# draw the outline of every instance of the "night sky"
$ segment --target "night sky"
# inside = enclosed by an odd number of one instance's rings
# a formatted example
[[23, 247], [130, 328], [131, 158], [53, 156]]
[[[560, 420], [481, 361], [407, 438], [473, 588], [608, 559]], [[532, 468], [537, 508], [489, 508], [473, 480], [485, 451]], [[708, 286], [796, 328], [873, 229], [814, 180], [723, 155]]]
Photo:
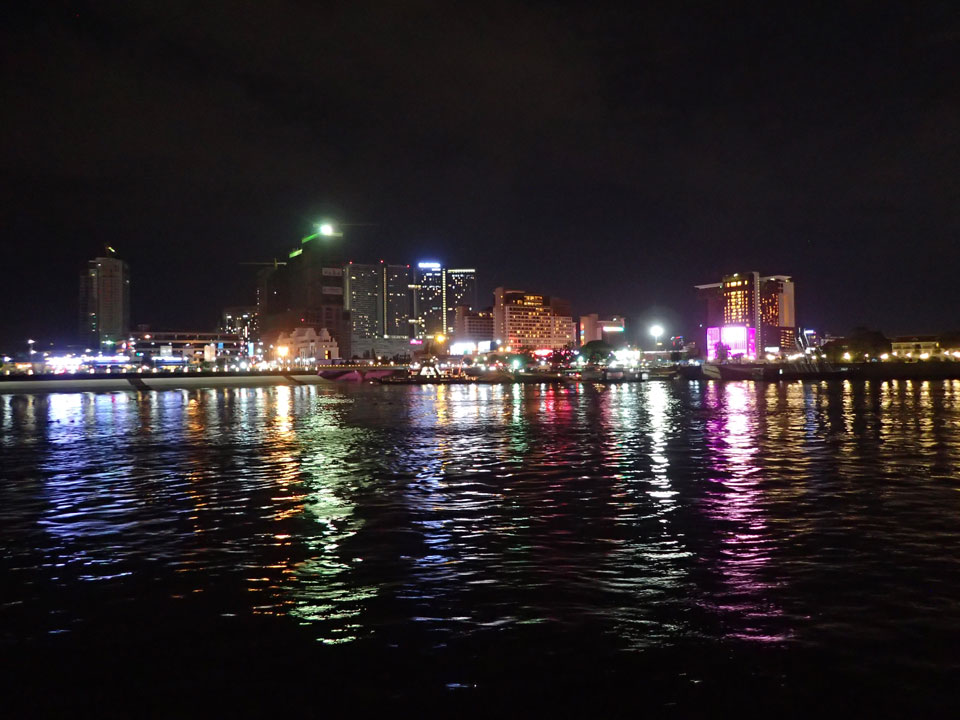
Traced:
[[0, 13], [2, 159], [0, 349], [21, 350], [26, 338], [67, 339], [76, 330], [78, 269], [108, 243], [132, 266], [133, 321], [161, 329], [212, 329], [225, 305], [253, 303], [254, 268], [239, 263], [280, 257], [322, 217], [354, 224], [334, 250], [355, 261], [415, 262], [426, 258], [478, 269], [482, 302], [500, 284], [570, 298], [576, 312], [625, 313], [638, 329], [656, 318], [672, 333], [692, 330], [701, 319], [692, 286], [740, 269], [795, 275], [799, 322], [838, 334], [863, 324], [892, 334], [960, 329], [960, 6], [955, 2], [756, 3], [360, 2], [123, 1], [115, 2], [9, 2]]

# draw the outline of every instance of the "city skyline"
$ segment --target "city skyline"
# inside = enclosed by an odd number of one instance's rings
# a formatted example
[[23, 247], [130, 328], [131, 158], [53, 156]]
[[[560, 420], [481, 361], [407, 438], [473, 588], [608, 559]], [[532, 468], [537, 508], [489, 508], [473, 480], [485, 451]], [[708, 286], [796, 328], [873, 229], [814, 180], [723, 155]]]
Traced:
[[499, 285], [562, 295], [582, 312], [626, 315], [635, 325], [655, 319], [686, 334], [695, 329], [698, 305], [687, 288], [744, 267], [790, 273], [804, 288], [800, 323], [840, 334], [862, 324], [893, 334], [955, 330], [943, 311], [960, 303], [951, 269], [960, 262], [956, 192], [958, 93], [950, 44], [958, 19], [946, 7], [926, 4], [879, 13], [845, 3], [800, 14], [785, 8], [570, 6], [561, 13], [524, 3], [496, 2], [486, 12], [425, 2], [420, 13], [346, 6], [321, 13], [291, 4], [234, 11], [215, 4], [187, 8], [179, 22], [136, 6], [56, 2], [15, 8], [1, 32], [11, 69], [3, 118], [9, 130], [2, 167], [4, 262], [18, 269], [8, 285], [10, 311], [0, 314], [0, 346], [15, 349], [32, 333], [58, 339], [74, 330], [75, 269], [106, 243], [116, 247], [135, 271], [132, 302], [136, 321], [159, 327], [215, 326], [220, 307], [249, 304], [250, 263], [277, 257], [314, 222], [327, 216], [348, 225], [353, 259], [439, 258], [477, 269], [483, 298]]
[[[454, 311], [463, 304], [455, 298], [447, 308], [449, 327], [439, 327], [442, 313], [437, 316], [437, 328], [428, 333], [418, 329], [423, 319], [418, 322], [414, 315], [422, 290], [419, 282], [432, 272], [445, 279], [437, 288], [437, 312], [441, 306], [443, 294], [439, 288], [446, 285], [447, 273], [468, 274], [470, 293], [476, 293], [476, 270], [446, 268], [445, 264], [433, 260], [399, 264], [383, 261], [366, 263], [333, 259], [343, 252], [328, 253], [321, 245], [307, 243], [327, 233], [342, 239], [341, 226], [329, 220], [314, 224], [315, 233], [301, 239], [301, 246], [280, 254], [288, 259], [242, 263], [246, 265], [265, 266], [257, 273], [253, 295], [260, 296], [265, 271], [278, 270], [303, 254], [304, 249], [316, 249], [320, 255], [332, 258], [321, 262], [341, 274], [336, 278], [325, 278], [324, 283], [335, 280], [342, 293], [337, 306], [351, 312], [339, 330], [331, 330], [336, 336], [346, 331], [347, 337], [341, 344], [345, 351], [354, 355], [351, 343], [361, 337], [360, 350], [368, 353], [378, 346], [396, 353], [400, 348], [378, 342], [370, 343], [369, 339], [431, 337], [439, 332], [448, 336], [454, 335]], [[692, 315], [663, 330], [661, 317], [670, 317], [670, 311], [650, 315], [647, 323], [613, 313], [624, 333], [615, 336], [629, 345], [642, 345], [652, 323], [668, 336], [686, 337], [694, 342], [706, 353], [710, 343], [709, 329], [719, 325], [747, 325], [755, 328], [757, 352], [773, 350], [766, 343], [774, 342], [761, 333], [762, 325], [773, 323], [772, 329], [778, 336], [781, 351], [792, 347], [794, 330], [811, 324], [797, 322], [797, 313], [794, 303], [794, 282], [792, 276], [779, 274], [767, 275], [752, 270], [743, 276], [766, 287], [762, 294], [756, 294], [753, 318], [730, 316], [730, 300], [720, 300], [729, 289], [728, 284], [744, 284], [744, 280], [736, 281], [740, 273], [724, 273], [720, 281], [694, 285], [698, 307]], [[104, 256], [88, 260], [80, 274], [80, 304], [74, 309], [79, 312], [81, 329], [49, 341], [42, 340], [41, 345], [78, 347], [83, 344], [83, 329], [88, 301], [84, 299], [90, 294], [88, 274], [103, 261], [110, 261], [122, 268], [124, 289], [123, 310], [127, 332], [160, 331], [187, 333], [239, 332], [246, 337], [251, 334], [251, 326], [258, 334], [264, 330], [264, 317], [257, 315], [257, 304], [205, 308], [204, 315], [218, 318], [215, 322], [196, 327], [164, 327], [142, 322], [138, 317], [130, 315], [130, 264], [118, 257], [113, 247], [105, 246]], [[375, 269], [379, 295], [369, 308], [364, 307], [357, 316], [357, 307], [351, 307], [350, 268]], [[291, 322], [268, 328], [267, 334], [292, 331], [297, 325], [311, 325], [318, 331], [337, 325], [321, 310], [322, 317], [301, 318], [298, 323], [290, 320], [294, 315], [303, 316], [306, 309], [288, 309], [283, 313]], [[899, 337], [951, 335], [958, 331], [948, 328], [936, 331], [896, 333], [886, 334]], [[579, 338], [582, 320], [598, 315], [577, 307], [568, 312], [578, 323], [574, 334]], [[492, 303], [488, 306], [477, 296], [473, 304], [463, 306], [475, 312], [485, 307], [492, 312], [500, 286], [491, 293]], [[250, 311], [254, 314], [244, 319], [236, 328], [227, 328], [233, 321], [231, 313]], [[410, 335], [379, 333], [410, 322]], [[829, 335], [842, 338], [846, 333], [837, 333], [817, 327], [815, 331], [818, 337]], [[398, 302], [398, 289], [404, 286], [410, 289], [409, 295]], [[780, 316], [781, 326], [765, 317], [770, 312]], [[383, 300], [383, 291], [394, 298], [389, 309]], [[785, 308], [782, 300], [773, 299], [784, 295], [784, 285], [787, 289], [788, 301]], [[15, 353], [23, 352], [13, 342], [9, 351]], [[103, 337], [120, 337], [114, 329]], [[380, 330], [370, 335], [367, 324]], [[867, 327], [859, 324], [849, 329], [854, 331]], [[772, 301], [773, 305], [764, 309], [761, 305]], [[372, 310], [374, 318], [364, 317]], [[396, 310], [397, 301], [404, 309]], [[97, 346], [92, 340], [86, 344]], [[885, 328], [874, 328], [883, 333]], [[429, 300], [420, 303], [429, 306]], [[43, 336], [37, 333], [28, 333], [34, 336]], [[31, 346], [38, 341], [31, 339]]]

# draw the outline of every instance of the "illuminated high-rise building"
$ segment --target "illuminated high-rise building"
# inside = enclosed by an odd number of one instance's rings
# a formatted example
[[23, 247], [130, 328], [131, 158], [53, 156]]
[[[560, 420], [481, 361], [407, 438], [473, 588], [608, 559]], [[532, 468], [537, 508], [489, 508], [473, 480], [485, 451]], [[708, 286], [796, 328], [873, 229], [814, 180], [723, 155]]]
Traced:
[[455, 324], [456, 308], [463, 306], [467, 307], [472, 311], [477, 309], [476, 269], [446, 269], [444, 284], [445, 289], [444, 306], [444, 318], [445, 332], [453, 332]]
[[88, 261], [79, 278], [79, 330], [82, 340], [93, 348], [126, 341], [130, 326], [130, 281], [129, 268], [126, 262], [116, 257], [112, 248], [107, 247], [108, 255]]
[[[707, 330], [734, 326], [748, 328], [756, 348], [754, 352], [769, 352], [790, 351], [795, 348], [796, 323], [795, 306], [795, 286], [790, 276], [782, 275], [762, 276], [756, 271], [725, 276], [721, 282], [695, 286], [701, 299], [707, 303], [707, 314], [705, 326]], [[722, 337], [720, 332], [711, 334], [707, 332], [709, 337]]]
[[383, 333], [385, 337], [394, 338], [409, 338], [411, 334], [412, 304], [412, 296], [410, 286], [413, 281], [413, 274], [409, 265], [384, 265], [383, 270], [383, 296], [384, 316]]
[[352, 333], [352, 351], [361, 356], [376, 354], [396, 355], [402, 352], [409, 352], [409, 341], [411, 330], [411, 290], [412, 274], [409, 265], [371, 264], [351, 263], [344, 267], [345, 303], [350, 313]]
[[416, 277], [412, 287], [414, 291], [414, 316], [417, 337], [432, 337], [438, 334], [449, 334], [454, 331], [456, 307], [464, 306], [472, 310], [476, 308], [476, 271], [472, 269], [447, 269], [438, 262], [420, 262], [417, 267]]
[[371, 338], [382, 336], [383, 318], [383, 267], [379, 264], [361, 264], [352, 262], [344, 267], [344, 290], [345, 306], [350, 312], [352, 334], [355, 339]]
[[570, 304], [557, 298], [498, 287], [494, 292], [494, 334], [501, 347], [509, 347], [515, 350], [542, 349], [561, 349], [574, 346], [577, 340], [576, 325], [570, 313]]

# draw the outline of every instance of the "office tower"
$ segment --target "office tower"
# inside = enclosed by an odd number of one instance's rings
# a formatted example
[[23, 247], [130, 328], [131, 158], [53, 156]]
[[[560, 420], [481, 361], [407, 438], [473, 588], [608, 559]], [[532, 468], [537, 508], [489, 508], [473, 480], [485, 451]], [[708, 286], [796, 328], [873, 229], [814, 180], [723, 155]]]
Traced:
[[410, 354], [409, 342], [411, 330], [411, 270], [407, 265], [361, 264], [352, 262], [344, 267], [345, 304], [350, 313], [352, 337], [351, 341], [353, 354], [363, 357]]
[[383, 314], [384, 318], [383, 335], [388, 338], [409, 339], [412, 328], [411, 322], [412, 316], [412, 298], [410, 286], [413, 281], [413, 275], [409, 265], [384, 265], [383, 270]]
[[[795, 347], [796, 322], [795, 309], [795, 286], [790, 276], [782, 275], [762, 276], [756, 271], [725, 276], [721, 282], [695, 286], [701, 299], [705, 301], [707, 306], [706, 328], [708, 358], [713, 356], [714, 338], [744, 336], [744, 354], [754, 356], [761, 351], [769, 353], [792, 351]], [[728, 327], [746, 328], [746, 333], [738, 333], [732, 330], [724, 331]]]
[[417, 266], [417, 270], [413, 286], [414, 294], [414, 309], [416, 324], [416, 329], [415, 333], [417, 337], [432, 337], [445, 331], [444, 324], [444, 271], [440, 263], [434, 262], [420, 262]]
[[576, 344], [576, 326], [570, 313], [569, 302], [543, 295], [531, 294], [521, 290], [508, 290], [500, 286], [494, 293], [494, 332], [501, 345], [515, 350], [528, 349], [562, 349]]
[[361, 264], [352, 262], [344, 267], [344, 280], [345, 306], [350, 312], [351, 325], [354, 338], [361, 339], [378, 337], [383, 335], [383, 267], [379, 264]]
[[456, 307], [465, 306], [473, 310], [476, 306], [476, 269], [446, 269], [438, 262], [420, 262], [417, 267], [416, 277], [412, 286], [414, 293], [414, 314], [416, 329], [415, 334], [419, 337], [432, 337], [439, 334], [451, 334], [454, 329]]
[[107, 257], [98, 257], [88, 262], [79, 279], [79, 329], [82, 340], [93, 348], [99, 348], [103, 345], [111, 345], [126, 340], [130, 325], [130, 285], [129, 268], [126, 262], [116, 257], [114, 251], [108, 247]]
[[444, 332], [450, 333], [454, 331], [456, 307], [465, 306], [472, 310], [477, 308], [476, 286], [476, 269], [446, 269], [444, 281], [445, 296], [443, 300], [444, 314]]

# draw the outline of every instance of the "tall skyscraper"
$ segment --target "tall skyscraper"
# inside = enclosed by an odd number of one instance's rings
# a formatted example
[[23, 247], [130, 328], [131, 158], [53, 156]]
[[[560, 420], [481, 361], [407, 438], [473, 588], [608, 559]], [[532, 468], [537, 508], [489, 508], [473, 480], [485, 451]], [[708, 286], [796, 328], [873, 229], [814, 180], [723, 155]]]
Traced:
[[382, 335], [383, 321], [383, 269], [381, 265], [351, 263], [344, 267], [344, 281], [345, 305], [351, 314], [351, 323], [353, 336], [358, 339], [378, 337]]
[[576, 344], [576, 326], [570, 313], [570, 304], [557, 298], [498, 287], [494, 293], [494, 332], [501, 345], [515, 350], [526, 349], [562, 349]]
[[413, 281], [413, 274], [409, 265], [384, 265], [383, 270], [384, 322], [383, 331], [384, 337], [395, 338], [409, 338], [412, 330], [412, 295], [410, 286]]
[[444, 270], [439, 262], [419, 262], [413, 286], [414, 294], [414, 309], [416, 324], [416, 337], [431, 337], [444, 332], [444, 305], [443, 301], [444, 291]]
[[87, 262], [86, 267], [79, 277], [79, 333], [84, 342], [95, 348], [125, 340], [130, 328], [130, 283], [129, 268], [126, 262], [116, 257], [112, 248], [107, 247], [108, 256], [96, 258]]
[[[795, 286], [790, 276], [782, 275], [762, 276], [756, 271], [725, 276], [721, 282], [695, 286], [701, 299], [705, 301], [707, 306], [706, 328], [708, 337], [721, 337], [723, 327], [743, 327], [749, 333], [743, 337], [753, 338], [751, 353], [789, 351], [795, 349], [796, 318], [795, 311]], [[712, 353], [707, 341], [708, 356]], [[718, 329], [711, 336], [710, 329]]]
[[472, 311], [477, 309], [476, 273], [475, 269], [446, 269], [444, 282], [445, 294], [443, 303], [444, 307], [444, 332], [450, 333], [454, 331], [456, 312], [456, 308], [464, 305]]
[[359, 354], [375, 352], [393, 355], [403, 351], [408, 352], [411, 329], [411, 288], [412, 274], [408, 265], [370, 264], [350, 263], [344, 267], [345, 304], [351, 315], [352, 343], [354, 353]]
[[431, 337], [441, 333], [446, 334], [452, 333], [455, 325], [455, 311], [458, 306], [466, 306], [472, 310], [476, 308], [476, 269], [447, 269], [437, 262], [422, 262], [418, 264], [414, 286], [414, 313], [417, 327], [416, 334], [420, 337]]

